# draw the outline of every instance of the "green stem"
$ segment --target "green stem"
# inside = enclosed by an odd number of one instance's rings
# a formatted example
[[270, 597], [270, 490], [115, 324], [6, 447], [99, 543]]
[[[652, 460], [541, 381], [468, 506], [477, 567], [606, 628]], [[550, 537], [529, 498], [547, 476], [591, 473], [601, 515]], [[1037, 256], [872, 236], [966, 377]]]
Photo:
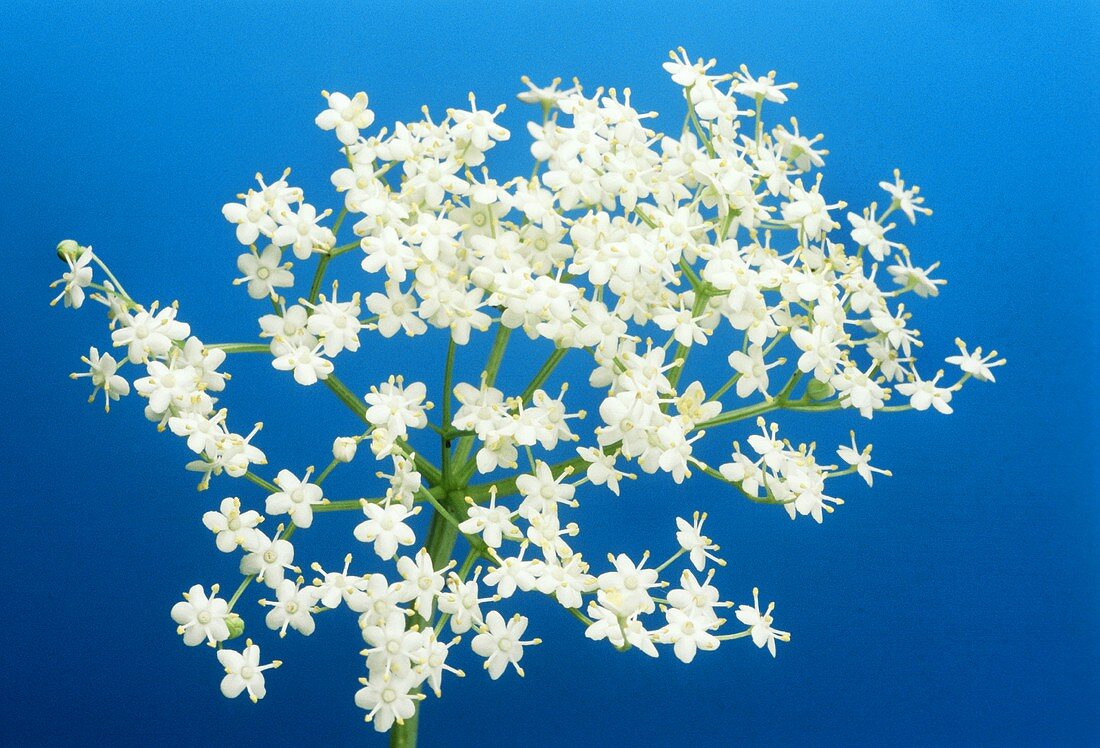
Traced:
[[204, 344], [205, 348], [210, 349], [219, 349], [229, 353], [269, 353], [271, 349], [268, 344], [258, 343], [215, 343], [211, 344]]
[[[367, 409], [364, 401], [359, 398], [338, 379], [334, 374], [330, 374], [323, 382], [341, 401], [361, 419], [366, 423], [365, 414]], [[441, 482], [442, 474], [439, 469], [413, 450], [406, 440], [398, 439], [394, 442], [407, 453], [414, 453], [414, 462], [418, 471], [433, 485], [437, 485]]]
[[557, 348], [550, 356], [521, 394], [521, 398], [524, 403], [530, 400], [536, 390], [540, 388], [551, 375], [559, 363], [569, 350], [568, 348]]

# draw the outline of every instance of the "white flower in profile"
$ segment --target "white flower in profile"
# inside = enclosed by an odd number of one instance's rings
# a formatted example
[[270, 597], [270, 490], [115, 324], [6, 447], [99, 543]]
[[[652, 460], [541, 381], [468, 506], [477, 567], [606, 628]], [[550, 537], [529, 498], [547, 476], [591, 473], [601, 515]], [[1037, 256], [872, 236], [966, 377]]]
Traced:
[[963, 372], [972, 376], [979, 381], [996, 382], [991, 370], [995, 367], [1005, 365], [1006, 359], [997, 359], [998, 352], [994, 350], [983, 357], [982, 347], [975, 348], [973, 352], [968, 352], [966, 343], [957, 337], [955, 341], [960, 350], [960, 354], [947, 357], [945, 362], [958, 366]]
[[498, 611], [494, 610], [488, 613], [480, 633], [472, 639], [471, 646], [474, 652], [485, 659], [484, 666], [493, 680], [498, 679], [504, 672], [510, 663], [518, 673], [521, 677], [525, 674], [519, 663], [523, 656], [523, 646], [540, 644], [542, 639], [521, 640], [529, 622], [526, 617], [516, 614], [506, 622]]
[[735, 75], [735, 84], [733, 89], [736, 93], [756, 99], [768, 101], [781, 104], [787, 102], [788, 98], [783, 90], [792, 90], [797, 88], [797, 83], [793, 82], [780, 84], [775, 84], [776, 71], [769, 71], [767, 76], [753, 77], [746, 65], [742, 64], [740, 68], [740, 72]]
[[229, 638], [229, 631], [226, 620], [229, 613], [228, 604], [225, 600], [216, 597], [218, 586], [214, 585], [211, 589], [211, 595], [207, 596], [202, 585], [194, 585], [183, 595], [184, 601], [176, 603], [171, 610], [171, 616], [178, 625], [177, 633], [182, 634], [184, 643], [188, 646], [196, 646], [205, 641], [212, 647]]
[[873, 486], [873, 473], [879, 473], [889, 478], [892, 474], [890, 470], [872, 467], [870, 464], [872, 444], [865, 446], [861, 452], [856, 445], [855, 431], [851, 431], [851, 446], [841, 445], [837, 450], [837, 455], [849, 465], [855, 467], [858, 475], [863, 478], [869, 487]]
[[719, 546], [713, 543], [710, 538], [702, 534], [702, 526], [708, 515], [697, 511], [693, 513], [693, 522], [689, 523], [684, 519], [677, 517], [676, 522], [678, 529], [676, 533], [676, 539], [682, 549], [689, 554], [689, 558], [693, 566], [700, 572], [704, 570], [707, 558], [711, 560], [720, 566], [724, 566], [726, 562], [711, 552], [719, 550]]
[[257, 512], [253, 510], [242, 512], [240, 499], [236, 497], [227, 497], [220, 502], [219, 511], [208, 511], [204, 513], [202, 519], [204, 526], [216, 535], [215, 543], [219, 551], [226, 553], [234, 551], [238, 546], [249, 547], [254, 544], [258, 532], [255, 528], [263, 521], [263, 517]]
[[274, 288], [284, 288], [294, 286], [294, 277], [290, 270], [290, 263], [280, 264], [282, 252], [278, 246], [271, 244], [258, 255], [248, 252], [242, 254], [238, 257], [237, 266], [243, 277], [233, 280], [235, 286], [246, 282], [248, 295], [254, 299], [278, 296]]
[[773, 619], [771, 615], [775, 605], [774, 601], [770, 603], [765, 611], [761, 612], [759, 605], [759, 588], [753, 588], [754, 605], [740, 605], [735, 613], [738, 620], [743, 624], [748, 627], [754, 644], [759, 648], [767, 647], [772, 656], [776, 656], [776, 641], [789, 641], [790, 633], [772, 628]]
[[101, 389], [104, 393], [105, 410], [109, 412], [111, 401], [129, 394], [130, 386], [126, 379], [117, 374], [119, 366], [115, 359], [108, 353], [100, 354], [97, 348], [90, 347], [88, 355], [80, 358], [90, 369], [86, 372], [71, 373], [70, 377], [74, 379], [86, 377], [90, 378], [94, 388], [88, 399], [89, 403], [94, 401], [96, 395]]
[[281, 470], [273, 481], [281, 490], [268, 496], [266, 500], [266, 513], [275, 515], [288, 514], [296, 526], [305, 529], [311, 526], [313, 518], [312, 506], [323, 503], [324, 499], [321, 487], [308, 481], [314, 469], [309, 467], [301, 480], [286, 469]]
[[374, 122], [374, 114], [368, 107], [369, 100], [366, 92], [359, 92], [350, 98], [345, 94], [338, 92], [330, 93], [324, 90], [322, 94], [328, 102], [328, 108], [317, 115], [315, 122], [318, 127], [326, 131], [334, 130], [339, 141], [345, 145], [355, 144], [359, 136], [359, 131], [368, 127]]
[[529, 104], [539, 104], [545, 107], [557, 107], [562, 100], [575, 92], [577, 88], [561, 89], [557, 88], [563, 80], [559, 77], [554, 78], [548, 86], [539, 86], [534, 84], [528, 76], [524, 75], [520, 80], [528, 89], [517, 94], [517, 98], [522, 102]]
[[266, 665], [260, 665], [260, 649], [248, 639], [244, 650], [240, 652], [228, 649], [219, 650], [217, 656], [226, 673], [220, 684], [221, 692], [228, 698], [235, 698], [246, 691], [253, 703], [264, 697], [267, 692], [263, 672], [281, 666], [281, 661], [276, 660]]
[[920, 188], [916, 186], [905, 188], [905, 182], [900, 178], [900, 169], [895, 169], [893, 173], [894, 177], [894, 183], [883, 181], [878, 185], [892, 197], [892, 205], [904, 213], [913, 225], [916, 221], [915, 214], [919, 212], [925, 215], [931, 215], [933, 210], [922, 206], [925, 198], [918, 196]]
[[357, 540], [366, 543], [372, 543], [375, 554], [382, 560], [389, 560], [395, 555], [399, 547], [413, 545], [416, 541], [415, 533], [406, 521], [420, 512], [420, 506], [410, 510], [400, 503], [391, 503], [385, 506], [363, 500], [362, 507], [367, 519], [355, 527], [353, 533]]
[[93, 279], [93, 271], [90, 265], [94, 256], [90, 247], [80, 247], [74, 242], [68, 240], [60, 244], [58, 249], [67, 265], [68, 269], [60, 279], [50, 284], [51, 288], [62, 285], [62, 292], [50, 302], [51, 306], [56, 305], [59, 301], [63, 301], [66, 308], [78, 309], [83, 305], [85, 298], [84, 288], [91, 284]]

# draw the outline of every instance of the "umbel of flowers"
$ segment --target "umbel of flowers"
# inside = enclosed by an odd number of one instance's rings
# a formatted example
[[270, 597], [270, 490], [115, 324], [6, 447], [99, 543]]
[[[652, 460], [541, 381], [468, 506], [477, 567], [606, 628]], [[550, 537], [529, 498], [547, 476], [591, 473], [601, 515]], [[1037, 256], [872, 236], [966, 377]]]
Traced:
[[[518, 97], [542, 115], [527, 125], [535, 165], [529, 175], [497, 180], [484, 165], [487, 153], [511, 135], [471, 94], [468, 107], [374, 131], [366, 94], [327, 93], [316, 124], [340, 141], [340, 162], [330, 178], [342, 201], [322, 211], [283, 175], [258, 183], [222, 209], [241, 245], [238, 282], [261, 306], [257, 342], [204, 344], [172, 305], [136, 300], [92, 249], [67, 240], [57, 250], [67, 266], [56, 301], [78, 308], [89, 298], [105, 306], [114, 354], [91, 347], [82, 373], [107, 405], [136, 390], [155, 425], [187, 441], [202, 490], [215, 484], [226, 498], [208, 503], [201, 518], [219, 552], [239, 555], [240, 579], [226, 598], [218, 584], [192, 586], [170, 612], [185, 645], [212, 647], [225, 672], [220, 688], [227, 697], [264, 698], [270, 668], [255, 643], [235, 644], [245, 627], [244, 593], [260, 587], [256, 626], [308, 637], [319, 619], [355, 619], [364, 639], [362, 687], [348, 691], [377, 731], [390, 731], [394, 746], [415, 743], [419, 703], [461, 672], [450, 664], [451, 649], [463, 643], [481, 658], [489, 678], [522, 673], [525, 648], [540, 643], [522, 613], [519, 593], [550, 596], [595, 640], [655, 657], [666, 647], [683, 663], [741, 637], [774, 654], [787, 639], [756, 591], [736, 608], [711, 584], [719, 547], [703, 532], [706, 515], [688, 511], [670, 521], [660, 560], [614, 552], [590, 560], [574, 550], [588, 497], [620, 492], [639, 472], [718, 482], [719, 489], [818, 523], [839, 504], [832, 481], [854, 474], [872, 485], [871, 445], [853, 440], [829, 454], [784, 438], [766, 416], [779, 411], [851, 411], [864, 418], [911, 409], [951, 413], [953, 396], [967, 380], [993, 381], [997, 357], [958, 341], [957, 377], [917, 366], [921, 338], [902, 299], [936, 297], [944, 282], [916, 263], [894, 229], [931, 212], [898, 172], [882, 183], [883, 201], [852, 212], [823, 193], [821, 135], [806, 136], [795, 119], [767, 125], [764, 114], [785, 103], [795, 84], [741, 71], [723, 75], [681, 50], [664, 64], [687, 104], [682, 129], [669, 136], [650, 129], [654, 114], [635, 109], [630, 91], [528, 86]], [[268, 469], [256, 426], [241, 428], [218, 402], [227, 354], [268, 354], [273, 367], [307, 388], [321, 383], [363, 421], [360, 433], [337, 435], [321, 472], [290, 466]], [[441, 393], [396, 374], [372, 386], [348, 386], [336, 375], [337, 362], [369, 345], [369, 335], [435, 336], [446, 364]], [[358, 513], [346, 532], [350, 551], [342, 568], [323, 569], [297, 543], [319, 513]], [[496, 387], [509, 339], [518, 334], [543, 343], [548, 355], [521, 392]], [[335, 468], [364, 458], [381, 466], [371, 498], [327, 497], [324, 482]], [[493, 339], [480, 378], [462, 383], [452, 376], [457, 355], [478, 334]], [[543, 386], [565, 356], [588, 369], [587, 381], [552, 392]], [[331, 262], [361, 263], [363, 287], [352, 292], [324, 280]], [[691, 351], [712, 344], [729, 356], [727, 372], [692, 372]], [[707, 465], [696, 453], [698, 439], [736, 437], [724, 463]], [[595, 393], [589, 415], [567, 400], [586, 385]], [[245, 478], [264, 492], [260, 499], [220, 477]]]

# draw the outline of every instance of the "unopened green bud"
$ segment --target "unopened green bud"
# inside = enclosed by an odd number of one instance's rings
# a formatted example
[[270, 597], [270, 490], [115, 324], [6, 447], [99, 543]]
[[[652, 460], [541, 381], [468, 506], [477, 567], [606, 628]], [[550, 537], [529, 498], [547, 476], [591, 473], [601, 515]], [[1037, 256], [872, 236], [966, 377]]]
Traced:
[[75, 258], [82, 254], [84, 250], [75, 240], [67, 239], [60, 242], [57, 246], [56, 250], [59, 257], [63, 259], [68, 258]]
[[232, 640], [242, 635], [245, 628], [244, 620], [238, 615], [232, 612], [226, 619], [226, 623], [229, 631], [229, 639]]
[[807, 395], [813, 400], [823, 400], [832, 396], [836, 390], [829, 384], [816, 379], [812, 379], [807, 386]]

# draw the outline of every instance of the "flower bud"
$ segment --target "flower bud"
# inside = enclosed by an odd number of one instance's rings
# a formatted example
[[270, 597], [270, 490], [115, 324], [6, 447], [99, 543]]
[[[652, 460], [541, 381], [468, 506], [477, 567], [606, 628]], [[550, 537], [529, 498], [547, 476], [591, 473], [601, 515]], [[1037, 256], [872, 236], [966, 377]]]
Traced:
[[355, 457], [357, 450], [357, 440], [351, 437], [339, 437], [334, 440], [332, 450], [334, 458], [338, 461], [346, 463], [351, 462]]
[[807, 395], [813, 400], [824, 400], [831, 396], [835, 391], [833, 387], [829, 384], [816, 379], [812, 379], [807, 386]]
[[228, 639], [232, 640], [242, 635], [244, 631], [245, 625], [243, 619], [235, 613], [231, 613], [226, 619], [225, 621], [229, 631]]
[[62, 241], [58, 244], [56, 249], [58, 256], [63, 259], [67, 257], [74, 259], [80, 256], [86, 249], [80, 246], [75, 240], [67, 239]]

